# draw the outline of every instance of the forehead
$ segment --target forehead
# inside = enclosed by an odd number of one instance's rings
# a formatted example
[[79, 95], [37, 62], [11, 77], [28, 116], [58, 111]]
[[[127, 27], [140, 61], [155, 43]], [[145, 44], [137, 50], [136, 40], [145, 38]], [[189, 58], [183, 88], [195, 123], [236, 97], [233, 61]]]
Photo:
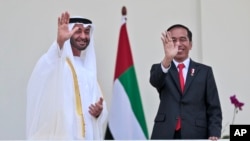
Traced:
[[172, 36], [174, 37], [183, 36], [187, 36], [188, 34], [186, 29], [181, 27], [176, 27], [170, 30]]
[[84, 25], [80, 23], [79, 24], [75, 24], [74, 27], [77, 27], [81, 29], [90, 29], [91, 27], [91, 25], [88, 25], [84, 27]]

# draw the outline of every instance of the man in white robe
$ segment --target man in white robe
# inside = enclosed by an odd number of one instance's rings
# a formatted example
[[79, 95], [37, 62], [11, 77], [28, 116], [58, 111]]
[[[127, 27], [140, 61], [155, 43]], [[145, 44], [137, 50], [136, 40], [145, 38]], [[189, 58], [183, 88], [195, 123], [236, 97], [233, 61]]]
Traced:
[[95, 139], [99, 140], [103, 139], [103, 131], [107, 116], [107, 109], [106, 104], [97, 81], [95, 52], [94, 48], [93, 33], [94, 27], [91, 20], [80, 17], [70, 17], [69, 12], [63, 12], [58, 19], [58, 30], [57, 39], [51, 46], [47, 53], [46, 53], [40, 58], [35, 67], [30, 78], [27, 89], [27, 112], [26, 135], [27, 139], [58, 140], [56, 139], [69, 140], [95, 140]]

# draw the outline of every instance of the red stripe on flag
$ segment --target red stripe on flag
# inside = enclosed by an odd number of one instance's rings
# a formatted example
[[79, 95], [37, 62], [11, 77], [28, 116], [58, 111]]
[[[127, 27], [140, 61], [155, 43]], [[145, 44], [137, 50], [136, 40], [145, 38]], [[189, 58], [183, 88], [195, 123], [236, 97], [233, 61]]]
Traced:
[[115, 74], [114, 79], [118, 78], [121, 74], [125, 72], [129, 67], [133, 65], [132, 53], [131, 52], [129, 40], [127, 32], [126, 23], [123, 23], [120, 29], [120, 33], [118, 47], [116, 62]]

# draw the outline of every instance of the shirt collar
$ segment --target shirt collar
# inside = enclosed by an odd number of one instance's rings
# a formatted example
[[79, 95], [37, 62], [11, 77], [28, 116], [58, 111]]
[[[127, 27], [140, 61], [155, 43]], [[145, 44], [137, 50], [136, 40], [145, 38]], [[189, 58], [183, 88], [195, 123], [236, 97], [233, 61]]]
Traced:
[[185, 68], [188, 68], [190, 63], [190, 58], [188, 57], [187, 59], [182, 62], [178, 62], [175, 60], [173, 60], [174, 63], [177, 68], [178, 64], [183, 63], [185, 66]]

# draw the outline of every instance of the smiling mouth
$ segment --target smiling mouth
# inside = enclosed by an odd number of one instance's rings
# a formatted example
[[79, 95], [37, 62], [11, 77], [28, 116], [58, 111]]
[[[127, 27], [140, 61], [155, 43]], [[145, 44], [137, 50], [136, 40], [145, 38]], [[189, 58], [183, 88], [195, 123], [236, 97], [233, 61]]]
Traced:
[[178, 49], [178, 52], [183, 52], [185, 50], [183, 49]]
[[85, 41], [79, 41], [78, 43], [82, 46], [87, 44], [87, 42]]
[[82, 46], [86, 45], [86, 43], [80, 43], [81, 47]]

